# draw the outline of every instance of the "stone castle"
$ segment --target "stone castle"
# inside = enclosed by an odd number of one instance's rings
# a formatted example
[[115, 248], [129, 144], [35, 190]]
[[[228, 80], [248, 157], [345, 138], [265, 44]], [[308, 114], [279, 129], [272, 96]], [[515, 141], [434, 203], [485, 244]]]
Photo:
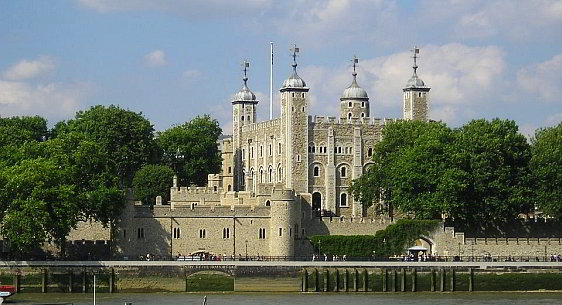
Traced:
[[[371, 165], [374, 146], [380, 139], [385, 125], [399, 119], [371, 118], [369, 95], [357, 83], [356, 62], [354, 57], [351, 85], [344, 90], [340, 100], [340, 117], [310, 116], [309, 111], [308, 86], [297, 73], [296, 50], [293, 54], [292, 74], [284, 81], [280, 91], [281, 117], [257, 123], [256, 112], [258, 100], [248, 87], [245, 66], [242, 89], [234, 95], [232, 102], [233, 135], [221, 141], [222, 167], [220, 174], [209, 174], [207, 187], [191, 187], [179, 186], [175, 177], [171, 188], [169, 205], [158, 198], [153, 206], [129, 200], [121, 220], [112, 233], [95, 223], [82, 223], [68, 238], [72, 244], [83, 245], [88, 240], [98, 240], [92, 243], [112, 244], [114, 253], [131, 259], [147, 254], [169, 256], [203, 253], [229, 257], [262, 256], [280, 257], [311, 256], [314, 251], [306, 237], [312, 235], [371, 235], [389, 225], [394, 220], [389, 208], [383, 202], [368, 206], [355, 200], [349, 191], [352, 180], [360, 177]], [[417, 245], [424, 245], [434, 255], [490, 254], [501, 255], [542, 255], [546, 249], [544, 245], [562, 251], [562, 244], [559, 238], [555, 239], [470, 239], [450, 228], [442, 228], [419, 240]], [[429, 88], [417, 75], [417, 54], [419, 50], [415, 47], [413, 73], [403, 89], [403, 120], [428, 120]]]

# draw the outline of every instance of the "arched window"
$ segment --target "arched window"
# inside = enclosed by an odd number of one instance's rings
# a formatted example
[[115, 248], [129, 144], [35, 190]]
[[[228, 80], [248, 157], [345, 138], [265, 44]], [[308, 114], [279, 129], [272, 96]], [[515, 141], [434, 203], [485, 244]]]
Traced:
[[243, 170], [241, 176], [241, 183], [240, 183], [242, 186], [245, 185], [245, 170]]
[[346, 167], [344, 166], [342, 166], [340, 171], [341, 175], [342, 178], [346, 177]]
[[352, 102], [348, 102], [348, 107], [351, 108], [352, 106]]
[[260, 183], [264, 183], [265, 181], [264, 176], [264, 172], [263, 168], [260, 168]]
[[277, 181], [281, 182], [282, 180], [282, 169], [281, 164], [278, 164], [277, 169]]
[[319, 177], [319, 166], [314, 166], [313, 172], [313, 176], [315, 177]]
[[347, 194], [343, 193], [340, 196], [340, 206], [342, 207], [346, 207], [348, 206], [347, 201]]
[[352, 113], [348, 113], [348, 119], [351, 119], [352, 115]]
[[368, 157], [372, 157], [372, 151], [373, 153], [372, 148], [373, 147], [369, 147], [368, 150]]
[[244, 116], [242, 114], [241, 118], [241, 121], [244, 121]]
[[272, 167], [269, 167], [268, 170], [268, 175], [269, 183], [272, 183], [273, 181], [273, 171]]
[[265, 206], [270, 207], [271, 205], [270, 199], [269, 201], [268, 199], [265, 203]]
[[231, 188], [231, 184], [230, 186], [229, 184], [227, 188], [228, 192], [230, 192], [232, 187]]
[[365, 117], [365, 113], [361, 113], [361, 117], [364, 118]]

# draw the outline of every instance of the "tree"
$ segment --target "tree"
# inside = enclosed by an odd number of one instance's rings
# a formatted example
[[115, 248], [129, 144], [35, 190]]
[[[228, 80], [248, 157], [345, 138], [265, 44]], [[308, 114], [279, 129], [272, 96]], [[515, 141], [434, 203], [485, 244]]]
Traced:
[[111, 105], [107, 107], [99, 105], [93, 107], [86, 111], [81, 111], [77, 113], [75, 119], [70, 121], [66, 124], [62, 123], [57, 124], [54, 134], [58, 136], [65, 133], [72, 132], [78, 132], [83, 134], [90, 140], [100, 145], [104, 153], [108, 155], [109, 161], [114, 163], [113, 167], [108, 166], [107, 168], [115, 168], [113, 174], [119, 177], [123, 186], [130, 186], [134, 173], [144, 165], [154, 161], [156, 157], [156, 146], [154, 138], [154, 130], [152, 124], [140, 114]]
[[449, 195], [443, 186], [452, 174], [451, 163], [449, 158], [451, 146], [454, 140], [453, 133], [444, 123], [415, 121], [399, 121], [385, 127], [383, 131], [383, 140], [376, 144], [373, 159], [374, 163], [367, 173], [354, 182], [351, 189], [356, 198], [367, 204], [382, 200], [404, 212], [413, 214], [418, 218], [431, 219], [440, 217], [442, 212], [447, 211], [446, 200]]
[[545, 213], [550, 216], [558, 218], [562, 217], [562, 123], [559, 123], [556, 127], [540, 129], [536, 131], [535, 136], [532, 142], [532, 151], [531, 166], [534, 185], [534, 197], [539, 208]]
[[205, 185], [208, 173], [218, 173], [221, 165], [221, 157], [218, 149], [217, 140], [222, 131], [217, 120], [211, 118], [207, 115], [202, 117], [198, 116], [190, 121], [181, 125], [173, 127], [161, 133], [158, 138], [158, 144], [163, 152], [163, 163], [169, 166], [176, 171], [181, 184], [186, 185], [194, 184], [199, 185]]
[[0, 147], [12, 145], [17, 146], [21, 145], [29, 141], [44, 141], [47, 136], [47, 122], [44, 118], [37, 116], [32, 117], [22, 117], [0, 118]]
[[157, 196], [162, 196], [163, 202], [167, 202], [169, 200], [170, 188], [172, 184], [172, 180], [175, 172], [168, 166], [156, 165], [145, 165], [136, 173], [133, 182], [133, 187], [135, 191], [136, 198], [146, 204], [153, 204]]

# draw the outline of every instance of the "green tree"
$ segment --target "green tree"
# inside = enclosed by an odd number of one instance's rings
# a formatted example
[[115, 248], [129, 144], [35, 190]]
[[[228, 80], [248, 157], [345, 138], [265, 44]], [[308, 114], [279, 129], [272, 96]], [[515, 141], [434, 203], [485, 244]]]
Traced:
[[198, 116], [190, 121], [181, 125], [173, 127], [161, 133], [158, 138], [158, 143], [163, 153], [162, 159], [164, 164], [168, 165], [176, 171], [181, 184], [186, 185], [194, 184], [199, 185], [205, 185], [208, 173], [218, 173], [220, 169], [221, 161], [222, 160], [218, 149], [217, 140], [222, 131], [217, 120], [211, 118], [207, 115], [202, 117]]
[[75, 119], [66, 123], [58, 123], [54, 131], [57, 136], [70, 132], [78, 132], [83, 134], [90, 140], [100, 145], [104, 153], [109, 157], [109, 161], [114, 163], [114, 166], [107, 166], [115, 170], [113, 174], [119, 177], [123, 186], [130, 186], [135, 172], [143, 166], [143, 165], [154, 161], [156, 157], [156, 146], [154, 138], [154, 130], [152, 124], [139, 113], [132, 112], [113, 105], [107, 107], [99, 105], [93, 107], [86, 111], [81, 111], [77, 113]]
[[562, 123], [554, 127], [541, 129], [536, 131], [535, 136], [532, 142], [532, 151], [531, 166], [535, 188], [534, 195], [539, 208], [545, 213], [550, 216], [560, 218], [562, 217]]
[[47, 130], [47, 122], [44, 118], [37, 116], [32, 117], [22, 117], [0, 118], [0, 147], [11, 145], [18, 146], [30, 141], [44, 141], [48, 135]]
[[172, 184], [172, 180], [175, 172], [168, 166], [156, 165], [145, 165], [136, 173], [133, 182], [133, 187], [135, 191], [136, 198], [146, 204], [153, 204], [157, 196], [162, 196], [163, 202], [167, 202], [169, 200], [170, 188]]

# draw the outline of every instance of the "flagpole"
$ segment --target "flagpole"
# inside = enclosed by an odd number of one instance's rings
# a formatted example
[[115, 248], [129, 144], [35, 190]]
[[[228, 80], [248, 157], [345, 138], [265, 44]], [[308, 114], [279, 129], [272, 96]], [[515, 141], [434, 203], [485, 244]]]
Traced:
[[271, 54], [270, 76], [270, 103], [269, 119], [272, 120], [272, 116], [273, 100], [272, 91], [273, 93], [273, 42], [270, 42]]

